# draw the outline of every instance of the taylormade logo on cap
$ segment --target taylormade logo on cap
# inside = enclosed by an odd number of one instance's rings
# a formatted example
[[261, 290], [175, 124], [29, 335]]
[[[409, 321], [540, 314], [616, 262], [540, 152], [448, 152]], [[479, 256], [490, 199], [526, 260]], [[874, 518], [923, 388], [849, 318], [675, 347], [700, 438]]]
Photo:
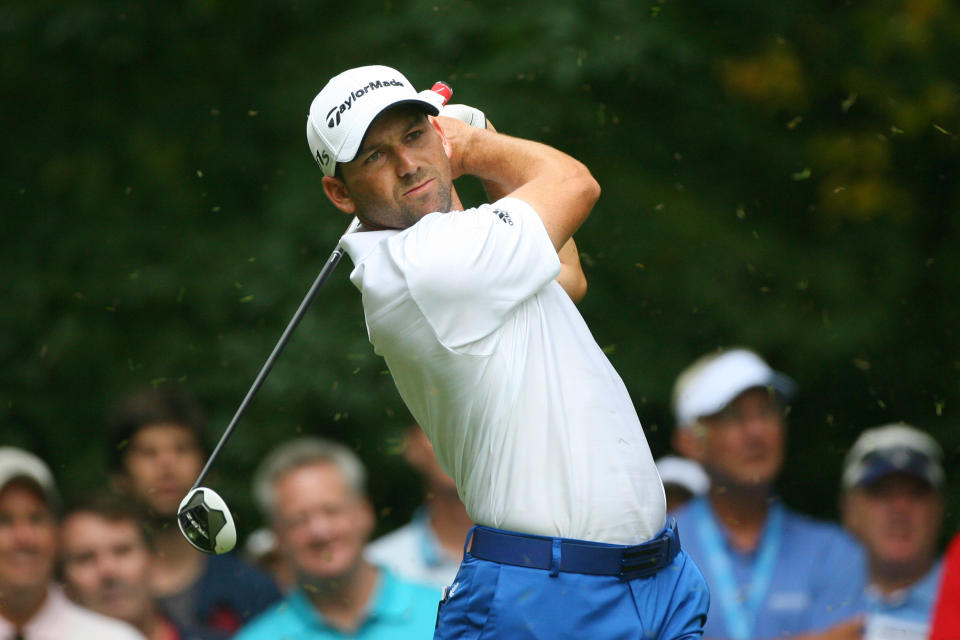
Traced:
[[354, 101], [364, 96], [370, 91], [386, 86], [405, 86], [402, 81], [395, 79], [384, 81], [374, 81], [355, 91], [351, 91], [349, 95], [339, 106], [335, 106], [327, 115], [327, 127], [332, 128], [340, 124], [341, 120], [341, 114], [350, 109]]
[[326, 176], [334, 176], [337, 163], [346, 163], [354, 159], [369, 126], [384, 110], [399, 104], [414, 104], [428, 114], [435, 115], [439, 112], [438, 106], [417, 93], [409, 81], [399, 71], [385, 66], [376, 65], [350, 69], [332, 78], [314, 99], [309, 110], [306, 126], [306, 133], [311, 154]]

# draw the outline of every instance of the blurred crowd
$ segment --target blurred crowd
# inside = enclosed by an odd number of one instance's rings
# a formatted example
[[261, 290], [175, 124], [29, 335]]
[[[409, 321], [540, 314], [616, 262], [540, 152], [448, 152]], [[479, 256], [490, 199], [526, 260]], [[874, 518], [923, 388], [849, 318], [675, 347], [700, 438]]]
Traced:
[[[110, 484], [86, 490], [82, 501], [64, 505], [49, 466], [28, 450], [0, 446], [0, 640], [127, 639], [432, 638], [441, 591], [454, 583], [472, 524], [453, 482], [436, 461], [429, 441], [416, 424], [404, 433], [403, 456], [422, 482], [423, 500], [409, 523], [371, 542], [376, 512], [367, 493], [367, 470], [357, 454], [344, 444], [317, 437], [303, 437], [280, 444], [264, 457], [252, 478], [252, 491], [265, 525], [245, 538], [240, 551], [207, 556], [187, 544], [175, 522], [179, 504], [196, 479], [208, 455], [200, 406], [184, 389], [160, 385], [121, 398], [109, 416]], [[866, 428], [848, 448], [837, 492], [840, 522], [813, 519], [784, 503], [775, 486], [785, 460], [788, 409], [796, 385], [752, 350], [737, 348], [707, 354], [678, 375], [672, 399], [675, 421], [671, 453], [657, 461], [670, 518], [676, 518], [683, 547], [696, 562], [710, 586], [711, 603], [703, 637], [732, 640], [790, 638], [813, 640], [960, 639], [960, 536], [940, 553], [945, 506], [943, 454], [934, 437], [911, 425], [892, 424]]]

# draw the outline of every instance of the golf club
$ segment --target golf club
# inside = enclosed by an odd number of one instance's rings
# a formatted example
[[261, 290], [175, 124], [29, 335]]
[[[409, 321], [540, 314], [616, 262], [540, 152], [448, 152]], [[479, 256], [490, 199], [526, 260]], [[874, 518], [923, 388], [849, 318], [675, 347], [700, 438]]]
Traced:
[[[345, 250], [338, 243], [293, 316], [216, 445], [190, 491], [186, 495], [178, 508], [178, 523], [181, 531], [192, 546], [205, 553], [219, 554], [229, 552], [236, 544], [236, 529], [234, 520], [224, 500], [214, 491], [201, 485], [252, 399], [257, 392], [322, 286], [341, 260]], [[351, 234], [361, 224], [355, 217], [343, 235]]]

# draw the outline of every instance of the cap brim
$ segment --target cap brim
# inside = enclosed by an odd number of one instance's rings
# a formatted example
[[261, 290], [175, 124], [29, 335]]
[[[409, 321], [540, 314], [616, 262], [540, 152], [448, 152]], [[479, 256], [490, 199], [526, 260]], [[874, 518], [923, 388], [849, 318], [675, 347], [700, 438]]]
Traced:
[[794, 396], [796, 386], [792, 379], [784, 374], [775, 372], [763, 378], [728, 387], [723, 393], [718, 395], [712, 404], [701, 409], [702, 413], [699, 417], [708, 417], [716, 415], [729, 406], [738, 396], [752, 389], [763, 389], [772, 390], [781, 402], [787, 402]]
[[437, 106], [423, 99], [417, 98], [408, 98], [392, 102], [384, 106], [377, 111], [372, 113], [365, 123], [361, 127], [359, 122], [355, 124], [353, 128], [348, 134], [336, 158], [336, 163], [347, 163], [354, 160], [371, 125], [385, 112], [396, 107], [407, 105], [412, 105], [420, 107], [429, 115], [435, 116], [439, 114]]
[[874, 464], [867, 468], [853, 486], [867, 487], [887, 477], [895, 475], [905, 475], [917, 478], [936, 488], [940, 486], [930, 465], [930, 464], [917, 461], [907, 465], [897, 465], [887, 461], [883, 461]]

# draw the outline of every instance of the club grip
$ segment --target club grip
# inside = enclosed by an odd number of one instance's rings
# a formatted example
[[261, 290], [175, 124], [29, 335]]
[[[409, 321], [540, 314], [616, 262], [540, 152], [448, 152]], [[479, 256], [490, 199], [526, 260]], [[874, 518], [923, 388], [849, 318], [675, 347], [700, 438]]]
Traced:
[[441, 81], [439, 81], [434, 83], [430, 90], [443, 97], [443, 104], [445, 105], [452, 98], [453, 90], [450, 85]]

